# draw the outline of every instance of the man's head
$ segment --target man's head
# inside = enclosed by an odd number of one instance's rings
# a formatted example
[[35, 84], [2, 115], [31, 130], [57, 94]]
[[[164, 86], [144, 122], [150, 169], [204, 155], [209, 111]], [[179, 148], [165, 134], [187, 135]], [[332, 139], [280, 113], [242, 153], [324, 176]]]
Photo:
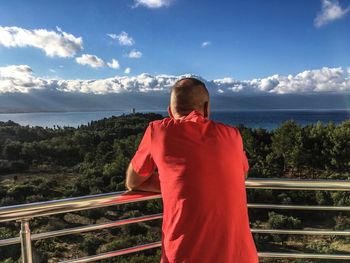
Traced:
[[192, 110], [197, 110], [202, 113], [205, 117], [209, 117], [209, 93], [203, 82], [197, 79], [193, 78], [184, 78], [177, 81], [173, 86], [171, 92], [169, 112], [170, 116], [175, 118], [180, 118], [189, 114]]

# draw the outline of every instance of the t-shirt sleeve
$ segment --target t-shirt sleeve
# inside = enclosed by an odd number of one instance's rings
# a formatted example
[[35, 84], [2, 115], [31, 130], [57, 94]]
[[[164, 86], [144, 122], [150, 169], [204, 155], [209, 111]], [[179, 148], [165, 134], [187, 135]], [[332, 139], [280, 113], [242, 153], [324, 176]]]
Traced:
[[135, 154], [131, 161], [132, 166], [135, 172], [141, 176], [149, 176], [154, 170], [156, 166], [153, 159], [151, 154], [152, 138], [152, 127], [150, 123], [147, 128]]

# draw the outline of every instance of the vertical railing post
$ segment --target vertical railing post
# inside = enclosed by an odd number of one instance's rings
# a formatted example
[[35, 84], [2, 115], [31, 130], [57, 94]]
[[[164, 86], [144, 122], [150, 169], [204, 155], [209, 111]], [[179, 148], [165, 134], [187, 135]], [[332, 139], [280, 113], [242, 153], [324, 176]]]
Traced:
[[29, 219], [22, 219], [21, 222], [20, 238], [21, 242], [21, 249], [22, 263], [32, 263], [33, 261], [32, 255], [31, 236], [30, 228], [29, 223]]

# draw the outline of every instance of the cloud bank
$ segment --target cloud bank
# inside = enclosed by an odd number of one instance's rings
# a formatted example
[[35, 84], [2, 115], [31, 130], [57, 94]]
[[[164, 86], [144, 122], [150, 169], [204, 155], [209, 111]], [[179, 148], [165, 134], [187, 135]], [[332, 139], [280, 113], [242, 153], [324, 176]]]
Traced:
[[11, 65], [13, 66], [0, 67], [0, 93], [27, 93], [34, 89], [42, 89], [46, 83], [41, 79], [36, 77], [32, 75], [32, 70], [29, 66], [25, 65]]
[[25, 29], [18, 27], [6, 27], [0, 26], [0, 45], [10, 48], [15, 47], [33, 47], [38, 48], [44, 51], [47, 56], [52, 57], [74, 57], [75, 53], [83, 49], [83, 41], [81, 37], [75, 37], [74, 35], [64, 32], [61, 28], [57, 27], [57, 31], [49, 31], [45, 29], [37, 29], [31, 30]]
[[215, 80], [213, 81], [220, 90], [221, 88], [221, 93], [225, 93], [229, 91], [238, 93], [252, 93], [256, 92], [280, 94], [307, 93], [323, 93], [332, 92], [337, 93], [350, 92], [350, 77], [349, 68], [347, 71], [340, 67], [334, 68], [323, 67], [323, 68], [315, 70], [307, 70], [295, 75], [290, 75], [286, 76], [282, 75], [275, 75], [260, 79], [256, 79], [245, 81], [238, 81], [231, 78], [226, 78]]
[[[184, 77], [193, 76], [189, 74], [177, 76], [171, 75], [159, 75], [153, 76], [145, 73], [135, 76], [117, 76], [103, 79], [79, 80], [48, 79], [35, 76], [31, 68], [26, 65], [11, 65], [13, 66], [0, 67], [0, 94], [11, 93], [27, 93], [33, 90], [53, 90], [61, 92], [98, 94], [145, 93], [153, 93], [157, 94], [168, 93], [174, 82]], [[211, 94], [222, 95], [249, 94], [305, 94], [350, 93], [350, 69], [324, 67], [324, 68], [313, 70], [307, 70], [295, 75], [274, 75], [259, 79], [245, 80], [236, 80], [232, 78], [225, 78], [212, 80], [208, 80], [198, 77], [205, 82]], [[97, 67], [103, 62], [93, 56], [85, 54], [81, 58], [80, 63]], [[111, 66], [117, 61], [112, 61]]]
[[335, 20], [341, 19], [343, 17], [348, 13], [350, 12], [350, 6], [344, 9], [339, 4], [338, 0], [322, 0], [322, 8], [321, 10], [317, 15], [314, 21], [314, 23], [316, 27], [320, 27], [325, 25]]

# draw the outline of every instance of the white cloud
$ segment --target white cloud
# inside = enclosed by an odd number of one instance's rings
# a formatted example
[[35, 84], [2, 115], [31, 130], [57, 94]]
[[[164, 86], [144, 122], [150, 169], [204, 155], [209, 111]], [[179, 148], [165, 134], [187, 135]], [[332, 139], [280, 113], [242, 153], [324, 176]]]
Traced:
[[[0, 67], [0, 93], [27, 93], [34, 89], [50, 89], [63, 92], [86, 93], [97, 94], [120, 93], [168, 93], [172, 85], [178, 80], [184, 77], [197, 76], [191, 75], [182, 75], [178, 76], [170, 75], [159, 75], [153, 76], [145, 73], [135, 76], [116, 76], [111, 78], [84, 80], [66, 80], [54, 78], [48, 78], [36, 77], [29, 66], [25, 65], [11, 65], [13, 66]], [[325, 67], [317, 70], [307, 70], [293, 76], [274, 75], [259, 79], [246, 80], [242, 81], [231, 78], [227, 78], [212, 80], [205, 80], [201, 78], [206, 84], [211, 94], [258, 94], [309, 94], [342, 93], [350, 93], [350, 70], [341, 68], [329, 68]], [[131, 72], [125, 70], [126, 75]]]
[[101, 59], [98, 57], [94, 55], [87, 54], [83, 54], [81, 57], [77, 57], [76, 60], [77, 63], [82, 65], [86, 65], [91, 67], [93, 68], [97, 68], [105, 66], [105, 62]]
[[135, 7], [142, 6], [155, 9], [156, 8], [160, 8], [165, 6], [169, 6], [172, 1], [170, 0], [135, 0], [134, 8]]
[[74, 35], [67, 33], [63, 31], [57, 26], [57, 31], [49, 31], [45, 29], [37, 29], [31, 30], [25, 29], [18, 27], [6, 27], [0, 26], [0, 45], [2, 45], [9, 48], [14, 47], [33, 47], [41, 49], [45, 52], [47, 56], [54, 57], [72, 57], [79, 51], [83, 49], [83, 41], [81, 37], [75, 37]]
[[168, 92], [171, 86], [179, 77], [173, 76], [163, 75], [157, 76], [153, 76], [144, 73], [134, 77], [127, 77], [125, 76], [121, 77], [117, 76], [112, 78], [92, 80], [62, 80], [55, 83], [57, 86], [57, 90], [68, 92], [89, 93], [98, 94], [134, 92], [138, 93], [159, 92]]
[[350, 12], [350, 7], [343, 9], [340, 5], [338, 1], [339, 0], [322, 0], [322, 8], [320, 12], [319, 12], [314, 20], [314, 23], [316, 27], [320, 27], [335, 20], [339, 19], [343, 17], [349, 12]]
[[273, 76], [262, 79], [261, 78], [260, 85], [260, 90], [265, 91], [269, 91], [273, 89], [274, 88], [279, 85], [279, 76], [277, 75], [273, 75]]
[[76, 58], [76, 61], [78, 64], [85, 65], [89, 66], [93, 68], [98, 68], [107, 66], [114, 69], [119, 69], [120, 67], [118, 60], [114, 59], [110, 62], [105, 63], [103, 60], [95, 55], [85, 54], [84, 54], [81, 56]]
[[112, 59], [112, 62], [108, 62], [107, 65], [109, 67], [115, 69], [119, 69], [120, 67], [120, 65], [118, 61], [114, 59]]
[[129, 52], [128, 56], [129, 58], [133, 58], [137, 59], [142, 57], [142, 53], [141, 52], [136, 50], [133, 50]]
[[131, 70], [130, 66], [129, 68], [128, 66], [124, 71], [125, 74], [130, 74]]
[[202, 41], [201, 47], [204, 47], [202, 48], [207, 47], [211, 45], [211, 42], [209, 41], [204, 41], [203, 43]]
[[243, 84], [235, 84], [233, 85], [227, 89], [233, 92], [239, 92], [243, 91], [244, 87]]
[[106, 34], [110, 37], [115, 40], [118, 40], [119, 44], [123, 46], [131, 46], [135, 44], [135, 42], [132, 37], [128, 35], [129, 34], [124, 31], [122, 31], [119, 35], [113, 34]]
[[32, 74], [32, 70], [29, 66], [25, 65], [10, 65], [12, 66], [0, 67], [0, 94], [9, 92], [10, 93], [17, 92], [24, 93], [28, 93], [32, 89], [40, 89], [45, 87], [45, 81], [39, 78], [34, 77]]
[[339, 92], [350, 92], [350, 75], [346, 76], [345, 71], [341, 68], [331, 68], [325, 67], [317, 70], [306, 70], [294, 76], [290, 75], [286, 76], [280, 75], [275, 75], [260, 79], [256, 79], [244, 81], [239, 81], [228, 78], [223, 79], [213, 80], [216, 86], [223, 90], [228, 90], [236, 92], [243, 92], [247, 93], [258, 92], [280, 94], [305, 93], [316, 93]]

